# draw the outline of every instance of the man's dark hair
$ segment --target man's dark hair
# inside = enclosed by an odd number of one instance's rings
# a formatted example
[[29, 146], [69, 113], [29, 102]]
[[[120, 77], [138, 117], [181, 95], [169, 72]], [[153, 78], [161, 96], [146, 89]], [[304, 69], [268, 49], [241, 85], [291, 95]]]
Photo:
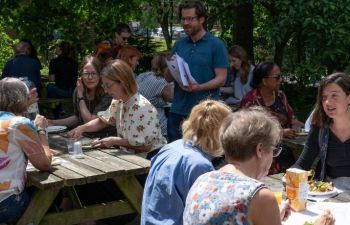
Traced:
[[182, 14], [182, 9], [190, 9], [195, 8], [195, 12], [198, 18], [204, 17], [205, 19], [204, 25], [205, 25], [208, 17], [208, 12], [206, 7], [201, 1], [197, 0], [185, 0], [179, 5], [178, 12], [179, 17], [181, 20]]
[[127, 25], [129, 24], [124, 23], [121, 23], [117, 24], [117, 25], [114, 30], [116, 33], [121, 34], [122, 32], [131, 33], [132, 33], [132, 32], [129, 26]]

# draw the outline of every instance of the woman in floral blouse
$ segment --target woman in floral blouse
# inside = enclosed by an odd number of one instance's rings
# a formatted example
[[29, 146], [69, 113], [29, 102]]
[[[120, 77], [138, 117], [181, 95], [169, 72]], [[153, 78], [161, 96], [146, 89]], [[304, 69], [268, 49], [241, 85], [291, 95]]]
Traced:
[[95, 132], [104, 128], [108, 125], [116, 126], [117, 136], [107, 137], [96, 141], [91, 144], [94, 146], [99, 146], [108, 148], [113, 146], [117, 146], [126, 150], [133, 150], [135, 153], [148, 152], [147, 158], [153, 156], [160, 148], [166, 144], [166, 139], [162, 136], [160, 126], [157, 117], [157, 110], [148, 100], [138, 93], [138, 88], [131, 67], [121, 60], [114, 60], [107, 64], [101, 73], [103, 86], [104, 90], [113, 98], [111, 104], [107, 110], [98, 113], [98, 118], [76, 128], [69, 133], [74, 138], [79, 138], [83, 132]]

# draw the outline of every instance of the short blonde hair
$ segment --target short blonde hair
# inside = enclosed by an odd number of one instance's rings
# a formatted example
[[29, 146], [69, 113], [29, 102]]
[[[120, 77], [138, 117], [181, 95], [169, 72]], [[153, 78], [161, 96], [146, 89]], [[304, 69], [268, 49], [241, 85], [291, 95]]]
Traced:
[[122, 60], [116, 59], [117, 60], [113, 60], [106, 64], [106, 65], [101, 72], [101, 76], [103, 76], [108, 79], [116, 82], [120, 82], [121, 86], [123, 87], [123, 91], [126, 95], [131, 96], [135, 95], [138, 91], [138, 87], [134, 77], [133, 72], [130, 66]]
[[182, 126], [183, 138], [185, 142], [192, 142], [193, 145], [197, 145], [205, 152], [210, 155], [215, 157], [224, 154], [220, 144], [219, 139], [219, 129], [221, 124], [223, 120], [232, 110], [226, 105], [217, 101], [213, 100], [204, 100], [194, 107], [191, 112], [188, 118], [183, 122]]
[[20, 80], [16, 78], [15, 78], [8, 77], [1, 80], [0, 81], [0, 111], [4, 111], [9, 112], [16, 114], [21, 114], [25, 112], [27, 110], [29, 94], [29, 90], [25, 84], [25, 83]]
[[254, 155], [257, 144], [262, 144], [265, 150], [269, 147], [278, 145], [282, 137], [282, 129], [280, 124], [277, 119], [261, 107], [250, 107], [233, 113], [225, 118], [220, 129], [220, 140], [227, 159], [233, 159], [239, 161], [245, 161]]

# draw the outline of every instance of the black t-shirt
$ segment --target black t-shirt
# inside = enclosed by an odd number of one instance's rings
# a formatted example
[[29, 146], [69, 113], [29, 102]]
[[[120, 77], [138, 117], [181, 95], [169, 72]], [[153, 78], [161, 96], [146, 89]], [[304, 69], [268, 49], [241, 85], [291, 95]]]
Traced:
[[[341, 142], [332, 131], [330, 128], [326, 160], [326, 175], [332, 178], [341, 177], [350, 177], [350, 139], [346, 140], [345, 142]], [[319, 131], [319, 127], [313, 126], [310, 131], [304, 149], [296, 163], [292, 167], [300, 168], [306, 170], [310, 169], [314, 161], [319, 155], [320, 150], [318, 141]]]
[[51, 74], [55, 75], [55, 80], [56, 86], [57, 86], [63, 89], [74, 89], [78, 75], [78, 63], [73, 59], [69, 57], [61, 56], [58, 57], [50, 61], [49, 70], [49, 74]]

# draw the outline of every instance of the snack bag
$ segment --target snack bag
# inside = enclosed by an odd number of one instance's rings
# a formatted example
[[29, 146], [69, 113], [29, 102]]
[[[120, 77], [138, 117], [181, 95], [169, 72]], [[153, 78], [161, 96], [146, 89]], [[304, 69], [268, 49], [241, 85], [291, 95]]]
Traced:
[[286, 174], [286, 195], [289, 200], [291, 200], [292, 208], [296, 211], [302, 211], [306, 209], [307, 196], [308, 192], [308, 179], [309, 171], [305, 171], [300, 169], [294, 168], [290, 168], [292, 169], [287, 169]]

